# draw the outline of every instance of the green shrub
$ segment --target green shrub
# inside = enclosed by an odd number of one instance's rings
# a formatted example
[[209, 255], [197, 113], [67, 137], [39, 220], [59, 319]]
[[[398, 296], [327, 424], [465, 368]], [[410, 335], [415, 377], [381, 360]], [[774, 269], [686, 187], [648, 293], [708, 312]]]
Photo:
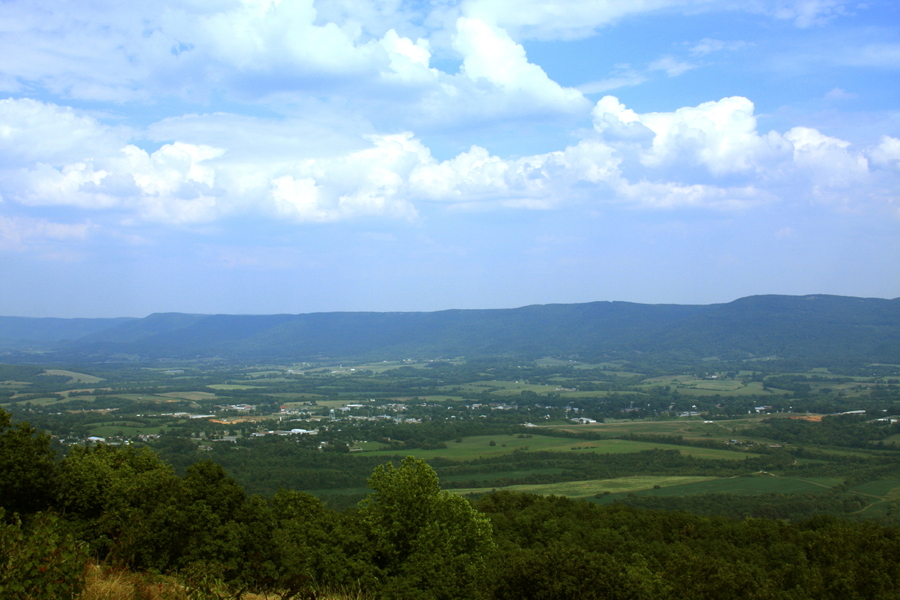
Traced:
[[7, 521], [5, 511], [0, 507], [0, 598], [12, 600], [63, 600], [77, 598], [83, 588], [86, 554], [82, 546], [69, 534], [64, 532], [57, 517], [53, 514], [37, 513], [23, 525], [17, 514]]

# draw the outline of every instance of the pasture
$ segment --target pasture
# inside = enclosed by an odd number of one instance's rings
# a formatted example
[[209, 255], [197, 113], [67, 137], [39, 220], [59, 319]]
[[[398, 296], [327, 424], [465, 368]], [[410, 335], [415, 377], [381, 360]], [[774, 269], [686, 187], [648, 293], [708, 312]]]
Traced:
[[725, 493], [741, 495], [756, 495], [772, 493], [790, 494], [799, 493], [821, 493], [842, 482], [840, 478], [820, 478], [806, 479], [787, 477], [777, 477], [766, 474], [757, 474], [749, 476], [722, 478], [695, 476], [636, 476], [611, 479], [578, 481], [548, 484], [516, 485], [499, 488], [462, 488], [449, 490], [463, 495], [472, 494], [483, 494], [500, 489], [527, 493], [560, 495], [576, 498], [592, 498], [609, 492], [600, 499], [603, 503], [613, 502], [619, 497], [630, 494], [678, 497], [718, 493]]
[[209, 392], [196, 391], [192, 392], [172, 392], [162, 393], [155, 397], [161, 397], [184, 400], [195, 402], [211, 400], [215, 399], [216, 395]]
[[706, 481], [712, 478], [693, 476], [635, 476], [612, 479], [577, 481], [548, 484], [520, 485], [514, 485], [501, 488], [462, 488], [448, 490], [461, 495], [489, 493], [498, 489], [520, 492], [547, 495], [557, 495], [575, 498], [587, 498], [608, 492], [612, 494], [619, 494], [632, 493], [644, 490], [652, 489], [656, 486], [666, 488]]
[[69, 377], [69, 383], [84, 383], [91, 384], [103, 381], [103, 379], [98, 377], [66, 370], [52, 369], [48, 369], [44, 371], [44, 375]]
[[254, 385], [234, 384], [212, 384], [208, 386], [211, 389], [221, 390], [225, 391], [232, 390], [249, 390], [264, 389], [263, 387]]
[[401, 450], [387, 449], [365, 452], [371, 456], [395, 456], [400, 453], [426, 459], [443, 458], [461, 461], [502, 456], [510, 454], [515, 451], [586, 452], [606, 454], [611, 453], [629, 453], [655, 449], [676, 450], [685, 455], [706, 459], [740, 460], [757, 455], [743, 452], [637, 441], [615, 439], [595, 440], [583, 440], [537, 435], [526, 437], [511, 435], [498, 435], [474, 436], [463, 438], [461, 442], [446, 442], [447, 448], [430, 450], [418, 449], [405, 449]]

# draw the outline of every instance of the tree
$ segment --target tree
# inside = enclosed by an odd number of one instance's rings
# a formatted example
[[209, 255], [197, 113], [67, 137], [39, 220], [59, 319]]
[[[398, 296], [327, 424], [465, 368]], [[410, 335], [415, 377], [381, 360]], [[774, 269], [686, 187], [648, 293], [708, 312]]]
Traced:
[[389, 579], [381, 592], [383, 597], [401, 599], [447, 599], [475, 597], [488, 558], [494, 548], [490, 520], [460, 496], [441, 490], [436, 473], [424, 460], [406, 457], [398, 468], [389, 463], [376, 467], [368, 483], [376, 491], [360, 504], [360, 517], [374, 538], [376, 563]]
[[139, 568], [166, 569], [181, 553], [185, 540], [182, 532], [185, 519], [181, 517], [186, 496], [182, 482], [174, 473], [171, 467], [150, 450], [100, 445], [95, 447], [74, 446], [60, 464], [58, 482], [59, 508], [81, 538], [90, 544], [94, 553], [111, 561]]
[[55, 454], [50, 444], [50, 436], [33, 428], [26, 422], [21, 422], [13, 426], [10, 414], [0, 409], [0, 505], [9, 512], [32, 513], [46, 509], [52, 504], [56, 471]]

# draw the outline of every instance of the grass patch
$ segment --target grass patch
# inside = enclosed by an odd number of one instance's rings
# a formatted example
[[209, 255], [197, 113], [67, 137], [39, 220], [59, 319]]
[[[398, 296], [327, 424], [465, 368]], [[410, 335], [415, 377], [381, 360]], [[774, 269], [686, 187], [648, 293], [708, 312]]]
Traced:
[[900, 480], [894, 479], [886, 479], [867, 482], [854, 487], [852, 490], [866, 495], [875, 496], [885, 500], [893, 500], [900, 499]]
[[790, 494], [809, 493], [822, 493], [843, 482], [841, 478], [808, 478], [779, 477], [767, 474], [756, 474], [751, 476], [710, 479], [706, 481], [693, 483], [674, 488], [655, 490], [651, 489], [646, 494], [664, 496], [681, 496], [718, 493], [725, 493], [741, 495], [756, 495], [772, 493]]
[[261, 389], [260, 386], [247, 385], [239, 384], [212, 384], [207, 386], [208, 388], [225, 391], [230, 390], [244, 390]]
[[[634, 476], [613, 479], [578, 481], [549, 484], [515, 485], [502, 488], [504, 490], [546, 495], [558, 495], [576, 498], [585, 498], [608, 492], [615, 494], [633, 493], [638, 491], [652, 489], [657, 485], [663, 488], [701, 482], [711, 479], [707, 477], [675, 476]], [[464, 495], [469, 494], [482, 494], [491, 492], [499, 488], [461, 488], [449, 490], [455, 493]]]
[[89, 375], [65, 370], [48, 369], [42, 374], [46, 375], [70, 377], [69, 383], [89, 383], [87, 384], [97, 383], [104, 380], [101, 378]]
[[460, 443], [448, 442], [446, 449], [425, 450], [421, 449], [385, 450], [366, 452], [367, 455], [382, 456], [394, 456], [400, 453], [426, 459], [445, 458], [461, 461], [507, 455], [517, 450], [526, 451], [574, 452], [613, 453], [628, 453], [654, 449], [663, 449], [676, 450], [685, 455], [693, 456], [697, 458], [739, 460], [756, 455], [735, 451], [723, 450], [615, 439], [595, 440], [590, 441], [537, 435], [527, 439], [512, 435], [467, 436]]
[[51, 405], [59, 403], [66, 401], [58, 397], [54, 396], [52, 397], [45, 397], [21, 401], [16, 401], [15, 397], [12, 398], [11, 401], [20, 406], [28, 405], [43, 406]]
[[159, 394], [158, 396], [169, 398], [186, 400], [195, 402], [198, 401], [203, 401], [212, 400], [216, 398], [215, 394], [208, 392], [194, 391], [192, 392], [171, 392]]
[[566, 469], [556, 468], [539, 468], [541, 469], [521, 470], [516, 470], [486, 473], [479, 473], [463, 475], [440, 476], [441, 482], [464, 481], [482, 481], [508, 478], [509, 479], [519, 479], [535, 475], [558, 475], [564, 473]]

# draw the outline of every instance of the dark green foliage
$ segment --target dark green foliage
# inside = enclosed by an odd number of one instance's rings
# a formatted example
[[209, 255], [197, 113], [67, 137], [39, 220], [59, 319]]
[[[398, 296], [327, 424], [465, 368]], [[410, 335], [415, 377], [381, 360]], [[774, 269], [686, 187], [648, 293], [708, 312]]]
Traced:
[[593, 552], [549, 540], [547, 544], [526, 549], [509, 549], [496, 557], [495, 575], [492, 585], [493, 597], [499, 600], [652, 600], [661, 597], [662, 582], [659, 576], [649, 571], [640, 559], [623, 563], [607, 553]]
[[24, 523], [17, 516], [7, 521], [5, 512], [0, 507], [0, 598], [7, 600], [75, 600], [82, 590], [86, 555], [82, 544], [66, 531], [56, 516], [44, 513], [34, 515]]
[[840, 415], [824, 418], [820, 423], [794, 419], [768, 419], [758, 426], [745, 430], [744, 435], [766, 438], [786, 443], [828, 446], [838, 446], [862, 448], [871, 447], [870, 442], [881, 440], [900, 431], [900, 425], [886, 426], [870, 422], [871, 417], [864, 415]]
[[388, 578], [381, 595], [385, 598], [411, 600], [470, 598], [475, 597], [488, 557], [493, 549], [490, 522], [461, 497], [441, 490], [434, 470], [423, 461], [408, 457], [397, 468], [390, 463], [377, 467], [369, 480], [369, 486], [376, 491], [360, 505], [359, 517], [373, 537], [375, 563]]
[[[674, 513], [640, 511], [619, 505], [604, 507], [562, 498], [500, 493], [483, 498], [476, 506], [490, 515], [501, 550], [491, 569], [497, 598], [613, 598], [696, 599], [746, 598], [778, 600], [900, 598], [900, 562], [900, 531], [867, 523], [854, 523], [826, 517], [791, 525], [777, 521], [754, 519], [739, 521]], [[610, 590], [594, 577], [595, 569], [606, 573], [606, 581], [616, 582]], [[512, 593], [505, 589], [518, 585]]]
[[55, 471], [55, 452], [51, 447], [49, 436], [30, 427], [28, 423], [22, 422], [12, 425], [9, 413], [0, 409], [0, 506], [10, 512], [31, 513], [47, 509], [54, 499]]
[[822, 494], [779, 494], [775, 493], [754, 495], [716, 494], [707, 494], [681, 497], [675, 496], [664, 497], [658, 496], [638, 495], [622, 498], [617, 501], [628, 506], [653, 510], [681, 511], [710, 516], [723, 516], [740, 519], [747, 518], [779, 519], [797, 521], [820, 515], [831, 515], [850, 516], [862, 510], [871, 503], [872, 499], [859, 494], [836, 491], [829, 491]]

